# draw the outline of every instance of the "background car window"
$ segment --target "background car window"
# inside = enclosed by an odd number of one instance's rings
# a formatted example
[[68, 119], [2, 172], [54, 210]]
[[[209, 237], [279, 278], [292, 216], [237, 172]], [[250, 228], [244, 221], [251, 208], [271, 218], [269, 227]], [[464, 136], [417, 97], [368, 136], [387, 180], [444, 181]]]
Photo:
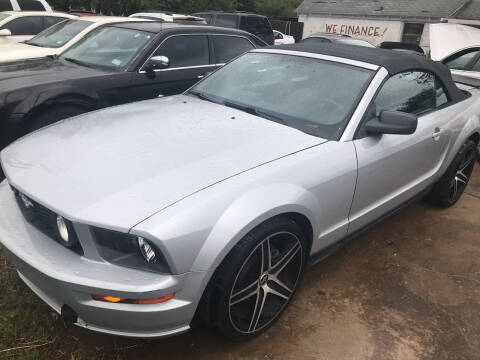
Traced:
[[65, 18], [59, 17], [55, 17], [48, 16], [44, 17], [44, 25], [45, 29], [46, 29], [56, 24], [66, 20]]
[[43, 17], [33, 17], [23, 17], [14, 19], [3, 26], [2, 25], [2, 29], [7, 29], [11, 31], [12, 35], [22, 36], [31, 35], [35, 35], [44, 30]]
[[215, 25], [221, 27], [236, 28], [237, 26], [237, 16], [235, 15], [217, 15], [215, 23]]
[[122, 69], [126, 67], [134, 57], [153, 37], [152, 33], [130, 29], [118, 28], [114, 26], [109, 26], [96, 29], [90, 32], [78, 42], [67, 50], [61, 54], [63, 58], [82, 65], [107, 67], [113, 69]]
[[221, 64], [225, 63], [238, 56], [254, 48], [251, 42], [244, 38], [232, 36], [213, 36], [213, 44], [215, 56], [215, 64]]
[[58, 48], [64, 45], [83, 30], [92, 24], [92, 23], [88, 21], [76, 20], [68, 20], [57, 24], [45, 30], [26, 43], [38, 46], [52, 48]]
[[11, 4], [10, 0], [0, 0], [0, 11], [12, 11], [13, 9], [13, 8]]
[[44, 11], [45, 9], [44, 7], [39, 1], [35, 0], [17, 0], [18, 4], [19, 5], [21, 10], [26, 11]]
[[208, 65], [209, 63], [209, 52], [207, 35], [183, 35], [181, 36], [174, 36], [167, 39], [156, 51], [153, 56], [165, 56], [169, 58], [170, 62], [170, 68], [187, 67], [191, 66]]
[[473, 50], [468, 50], [452, 56], [448, 58], [444, 61], [444, 64], [450, 69], [458, 69], [462, 70], [467, 68], [471, 61], [480, 53], [480, 49], [471, 49]]
[[282, 34], [278, 32], [274, 32], [274, 35], [275, 39], [283, 39], [283, 38]]
[[377, 96], [374, 105], [374, 112], [372, 109], [372, 116], [379, 116], [382, 111], [387, 110], [395, 110], [418, 115], [427, 112], [445, 104], [448, 102], [448, 97], [443, 87], [433, 74], [424, 72], [405, 72], [391, 77], [384, 85]]
[[240, 29], [251, 33], [256, 35], [265, 41], [269, 44], [273, 44], [273, 34], [271, 26], [267, 18], [259, 16], [241, 16], [240, 25]]
[[479, 58], [473, 66], [471, 70], [474, 71], [480, 72], [480, 60]]

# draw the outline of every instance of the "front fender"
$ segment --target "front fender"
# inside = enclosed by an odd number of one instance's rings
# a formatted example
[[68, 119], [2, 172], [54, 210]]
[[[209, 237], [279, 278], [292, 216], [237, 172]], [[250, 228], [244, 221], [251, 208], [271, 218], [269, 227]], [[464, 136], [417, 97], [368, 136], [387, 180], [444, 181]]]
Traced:
[[[244, 194], [234, 201], [224, 212], [218, 220], [200, 250], [192, 266], [192, 271], [206, 270], [217, 267], [234, 246], [250, 231], [263, 222], [275, 216], [287, 213], [298, 213], [305, 216], [311, 223], [313, 230], [313, 238], [318, 236], [320, 225], [315, 221], [314, 210], [320, 208], [317, 198], [309, 191], [297, 185], [285, 183], [279, 183], [258, 187]], [[321, 219], [321, 214], [317, 214]]]

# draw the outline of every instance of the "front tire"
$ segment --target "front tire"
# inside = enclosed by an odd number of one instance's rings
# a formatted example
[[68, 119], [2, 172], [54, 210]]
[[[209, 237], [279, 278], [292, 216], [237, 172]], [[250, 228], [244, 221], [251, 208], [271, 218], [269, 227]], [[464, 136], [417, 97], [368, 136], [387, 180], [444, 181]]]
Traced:
[[305, 235], [296, 223], [287, 217], [282, 216], [270, 220], [260, 225], [244, 237], [230, 252], [217, 270], [212, 281], [209, 291], [211, 321], [221, 334], [235, 341], [246, 340], [258, 336], [270, 327], [287, 306], [294, 294], [304, 269], [307, 251]]
[[445, 173], [435, 185], [427, 199], [432, 204], [445, 208], [450, 207], [457, 203], [467, 186], [474, 168], [477, 152], [476, 145], [473, 141], [469, 140], [462, 147]]

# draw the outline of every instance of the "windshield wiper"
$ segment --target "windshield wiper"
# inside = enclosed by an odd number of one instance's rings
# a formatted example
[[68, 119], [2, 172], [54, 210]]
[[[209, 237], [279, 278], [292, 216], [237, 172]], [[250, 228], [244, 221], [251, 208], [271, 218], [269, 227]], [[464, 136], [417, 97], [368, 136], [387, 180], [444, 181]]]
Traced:
[[223, 105], [234, 108], [238, 110], [246, 112], [252, 115], [258, 116], [266, 119], [269, 120], [284, 124], [286, 125], [286, 120], [270, 112], [263, 110], [261, 110], [252, 106], [244, 105], [228, 101], [223, 101]]
[[35, 43], [27, 41], [26, 41], [23, 43], [30, 45], [38, 47], [42, 47], [43, 48], [48, 47], [46, 46]]
[[219, 104], [217, 103], [220, 103], [212, 97], [202, 92], [198, 91], [190, 91], [186, 94], [190, 94], [195, 96], [200, 99], [215, 103]]
[[64, 57], [63, 59], [65, 59], [65, 60], [81, 66], [89, 67], [89, 68], [93, 67], [91, 65], [86, 63], [72, 58], [68, 58]]

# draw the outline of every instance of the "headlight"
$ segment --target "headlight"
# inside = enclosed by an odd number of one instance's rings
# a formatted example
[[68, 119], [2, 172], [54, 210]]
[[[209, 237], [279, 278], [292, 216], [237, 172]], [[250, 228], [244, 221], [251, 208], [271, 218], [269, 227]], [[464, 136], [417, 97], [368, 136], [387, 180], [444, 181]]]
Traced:
[[114, 264], [137, 269], [165, 273], [170, 273], [170, 269], [162, 253], [152, 242], [142, 237], [132, 235], [98, 228], [92, 228], [95, 239], [101, 255], [105, 260]]

